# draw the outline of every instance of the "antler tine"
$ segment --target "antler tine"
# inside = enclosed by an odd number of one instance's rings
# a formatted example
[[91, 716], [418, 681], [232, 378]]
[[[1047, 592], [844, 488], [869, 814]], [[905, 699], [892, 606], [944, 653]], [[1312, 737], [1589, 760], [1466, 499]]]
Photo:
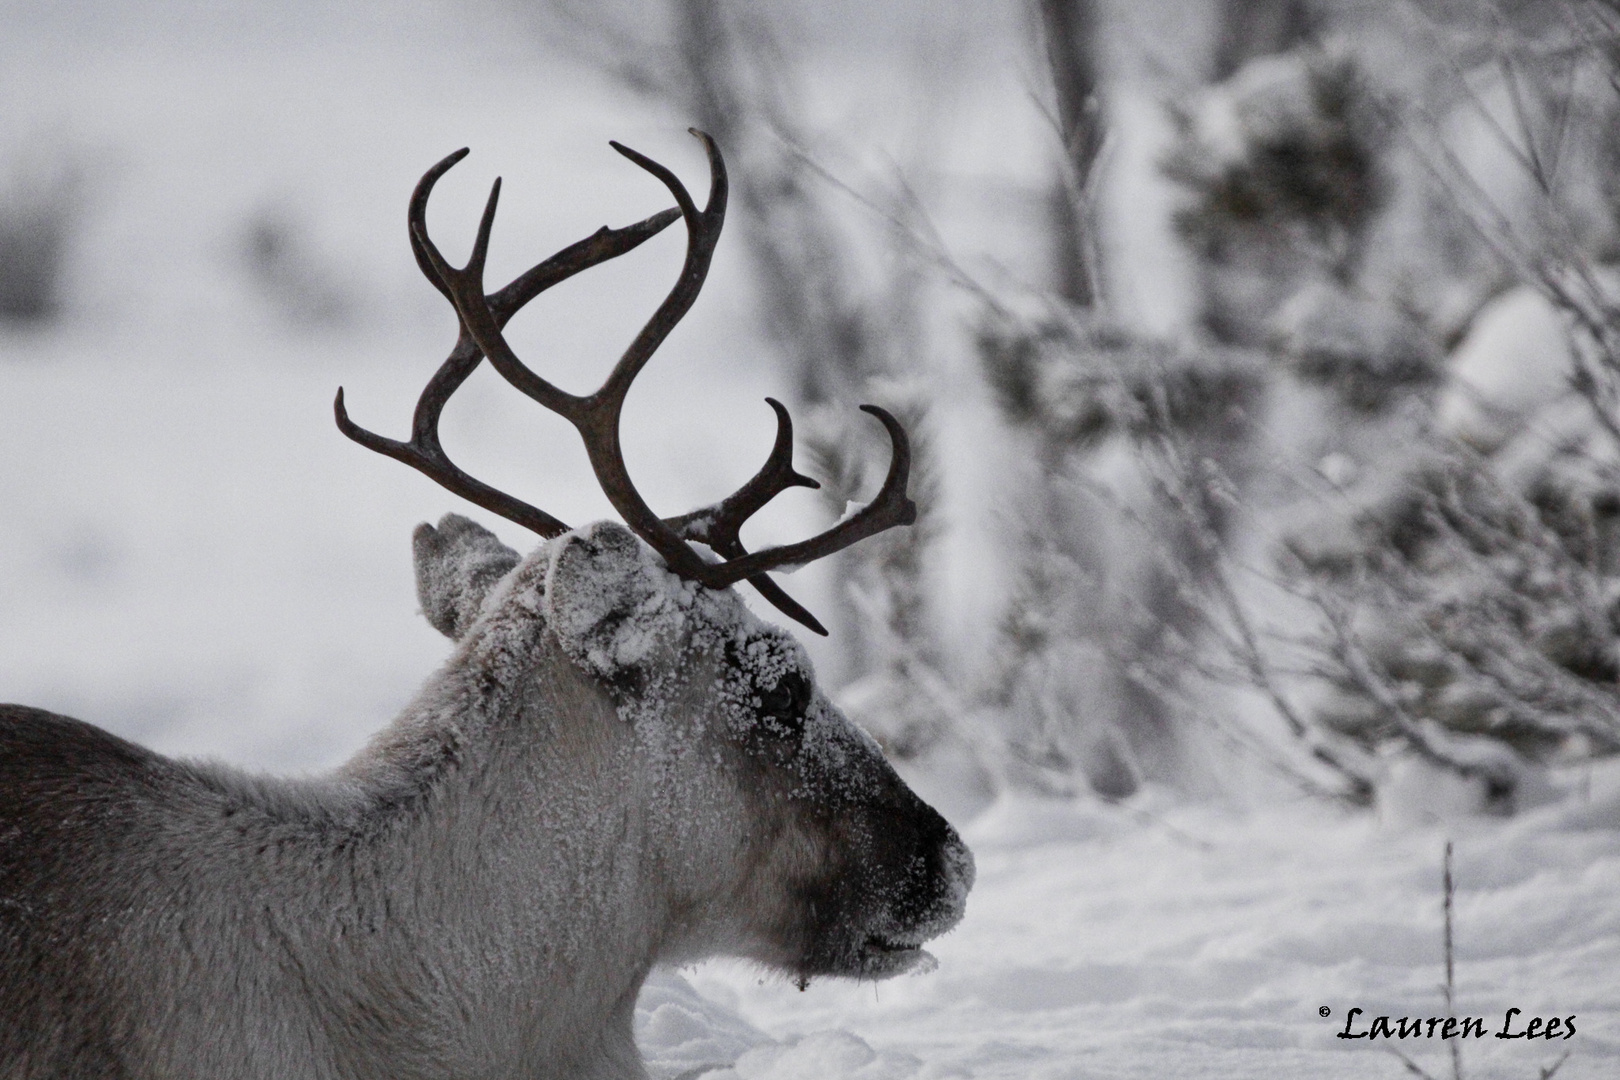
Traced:
[[[793, 428], [790, 414], [780, 402], [767, 397], [766, 401], [776, 413], [778, 424], [776, 439], [767, 461], [749, 481], [722, 502], [666, 521], [673, 530], [685, 539], [704, 543], [724, 559], [738, 559], [748, 554], [740, 539], [740, 527], [786, 488], [797, 486], [820, 488], [817, 481], [796, 472], [792, 464]], [[748, 582], [769, 602], [783, 613], [824, 637], [828, 632], [813, 615], [762, 572], [748, 577]]]
[[462, 268], [451, 267], [429, 236], [425, 222], [425, 205], [437, 175], [424, 175], [420, 213], [414, 199], [409, 223], [417, 255], [454, 305], [465, 330], [506, 380], [547, 408], [575, 422], [587, 400], [561, 390], [522, 365], [505, 341], [498, 321], [483, 290], [483, 269], [501, 184], [499, 177], [494, 181], [468, 263]]
[[[584, 270], [634, 249], [681, 217], [679, 208], [669, 208], [632, 225], [616, 230], [604, 226], [591, 236], [553, 254], [487, 298], [498, 324], [503, 327], [526, 304], [544, 291]], [[424, 243], [426, 233], [426, 207], [437, 181], [471, 152], [466, 147], [447, 156], [424, 173], [412, 193], [408, 211], [408, 234], [414, 256], [425, 277], [453, 304], [454, 298], [437, 271]]]
[[779, 494], [791, 487], [800, 486], [817, 489], [820, 482], [796, 472], [792, 464], [792, 447], [793, 431], [791, 417], [786, 408], [775, 399], [767, 397], [766, 401], [776, 413], [778, 425], [775, 441], [767, 461], [751, 479], [720, 503], [667, 520], [667, 524], [684, 538], [705, 543], [719, 552], [718, 544], [737, 539], [741, 526]]
[[424, 276], [453, 304], [454, 300], [447, 285], [436, 270], [425, 246], [426, 227], [425, 220], [427, 202], [437, 181], [452, 167], [470, 154], [470, 148], [464, 147], [448, 155], [425, 172], [413, 190], [408, 206], [408, 234], [413, 254]]
[[908, 438], [902, 426], [891, 414], [876, 405], [864, 404], [860, 408], [878, 419], [886, 429], [892, 442], [892, 456], [885, 480], [877, 495], [857, 513], [814, 537], [797, 543], [763, 550], [713, 566], [714, 572], [703, 583], [719, 588], [770, 570], [794, 567], [828, 556], [878, 532], [914, 522], [918, 513], [915, 504], [906, 494], [911, 456]]
[[343, 389], [339, 387], [333, 406], [338, 429], [354, 442], [417, 469], [447, 489], [477, 505], [548, 538], [567, 532], [568, 526], [560, 520], [463, 472], [444, 453], [437, 434], [437, 422], [444, 405], [482, 360], [482, 354], [468, 336], [464, 335], [422, 392], [415, 411], [412, 440], [404, 442], [376, 434], [354, 423], [347, 414]]
[[710, 191], [704, 209], [699, 211], [680, 179], [663, 165], [617, 142], [609, 142], [616, 151], [660, 180], [676, 199], [688, 229], [688, 247], [681, 274], [673, 288], [625, 352], [596, 397], [622, 400], [632, 381], [695, 301], [703, 285], [723, 225], [728, 201], [729, 187], [724, 161], [714, 140], [704, 132], [688, 130], [704, 144], [711, 175]]
[[518, 277], [505, 287], [487, 298], [498, 325], [502, 327], [525, 305], [538, 294], [576, 274], [632, 250], [680, 218], [682, 213], [676, 208], [669, 208], [635, 224], [616, 230], [603, 227], [589, 237], [563, 249]]

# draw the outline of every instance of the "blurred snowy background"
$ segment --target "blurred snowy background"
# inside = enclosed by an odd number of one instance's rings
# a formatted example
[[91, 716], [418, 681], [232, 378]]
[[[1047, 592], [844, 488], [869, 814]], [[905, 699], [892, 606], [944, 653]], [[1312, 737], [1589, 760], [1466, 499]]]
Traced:
[[[617, 138], [704, 184], [693, 124], [718, 137], [732, 171], [733, 209], [704, 296], [637, 383], [624, 421], [628, 464], [658, 510], [676, 514], [733, 489], [763, 460], [775, 428], [765, 394], [795, 409], [801, 462], [826, 492], [792, 492], [749, 528], [754, 547], [806, 535], [875, 488], [885, 453], [860, 401], [889, 405], [914, 432], [921, 522], [784, 580], [834, 631], [809, 642], [824, 681], [976, 848], [981, 881], [934, 974], [873, 987], [823, 982], [805, 991], [727, 962], [660, 977], [643, 995], [640, 1036], [659, 1077], [1395, 1077], [1407, 1067], [1381, 1047], [1333, 1039], [1345, 1013], [1443, 1016], [1440, 850], [1456, 839], [1457, 1013], [1579, 1015], [1577, 1036], [1551, 1044], [1485, 1039], [1461, 1047], [1468, 1077], [1561, 1077], [1613, 1077], [1620, 1059], [1620, 8], [1610, 0], [900, 0], [876, 6], [839, 0], [384, 0], [344, 7], [299, 0], [0, 1], [0, 697], [78, 716], [163, 750], [281, 771], [330, 767], [388, 721], [448, 649], [417, 611], [407, 541], [413, 524], [467, 508], [417, 474], [343, 440], [330, 417], [339, 384], [357, 423], [403, 437], [415, 397], [454, 339], [454, 315], [409, 258], [404, 202], [423, 169], [463, 144], [474, 153], [438, 186], [431, 226], [453, 259], [467, 248], [489, 178], [506, 176], [488, 279], [498, 285], [570, 241], [662, 210], [668, 195], [605, 145]], [[534, 301], [508, 331], [520, 355], [569, 390], [594, 387], [675, 277], [683, 250], [678, 228]], [[576, 524], [609, 514], [574, 435], [484, 369], [451, 402], [441, 430], [467, 470]], [[1435, 1078], [1454, 1075], [1446, 1045], [1428, 1040], [1398, 1047]], [[475, 510], [514, 547], [532, 540]]]

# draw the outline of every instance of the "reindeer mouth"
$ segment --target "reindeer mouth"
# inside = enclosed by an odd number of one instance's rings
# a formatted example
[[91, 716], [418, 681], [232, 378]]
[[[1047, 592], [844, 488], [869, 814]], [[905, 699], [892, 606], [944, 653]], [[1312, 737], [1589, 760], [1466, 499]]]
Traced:
[[933, 956], [922, 949], [918, 943], [894, 940], [880, 935], [870, 935], [858, 950], [858, 964], [862, 976], [880, 979], [919, 969], [923, 971], [931, 970], [938, 963]]

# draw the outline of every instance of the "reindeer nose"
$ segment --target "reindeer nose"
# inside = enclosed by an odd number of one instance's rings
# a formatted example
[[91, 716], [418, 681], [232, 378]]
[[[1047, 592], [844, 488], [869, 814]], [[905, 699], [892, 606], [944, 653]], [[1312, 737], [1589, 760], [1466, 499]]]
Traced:
[[934, 809], [913, 795], [916, 804], [908, 810], [913, 830], [913, 848], [902, 879], [892, 898], [891, 914], [919, 943], [944, 932], [959, 922], [965, 909], [965, 900], [976, 876], [973, 856], [954, 828]]
[[938, 823], [939, 829], [933, 851], [937, 875], [944, 885], [945, 910], [950, 913], [950, 926], [959, 920], [964, 910], [967, 893], [971, 890], [976, 876], [976, 866], [971, 852], [955, 829], [930, 807], [930, 811]]

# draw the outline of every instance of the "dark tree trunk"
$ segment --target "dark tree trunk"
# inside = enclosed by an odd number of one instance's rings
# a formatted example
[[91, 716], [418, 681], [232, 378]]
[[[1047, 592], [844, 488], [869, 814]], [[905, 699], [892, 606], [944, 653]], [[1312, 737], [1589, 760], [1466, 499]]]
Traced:
[[1047, 60], [1055, 94], [1056, 119], [1067, 159], [1065, 166], [1068, 176], [1059, 176], [1050, 197], [1053, 230], [1051, 255], [1057, 292], [1080, 307], [1091, 307], [1097, 300], [1097, 290], [1092, 215], [1085, 195], [1102, 144], [1104, 129], [1100, 98], [1097, 58], [1098, 21], [1095, 0], [1039, 0], [1039, 10]]

